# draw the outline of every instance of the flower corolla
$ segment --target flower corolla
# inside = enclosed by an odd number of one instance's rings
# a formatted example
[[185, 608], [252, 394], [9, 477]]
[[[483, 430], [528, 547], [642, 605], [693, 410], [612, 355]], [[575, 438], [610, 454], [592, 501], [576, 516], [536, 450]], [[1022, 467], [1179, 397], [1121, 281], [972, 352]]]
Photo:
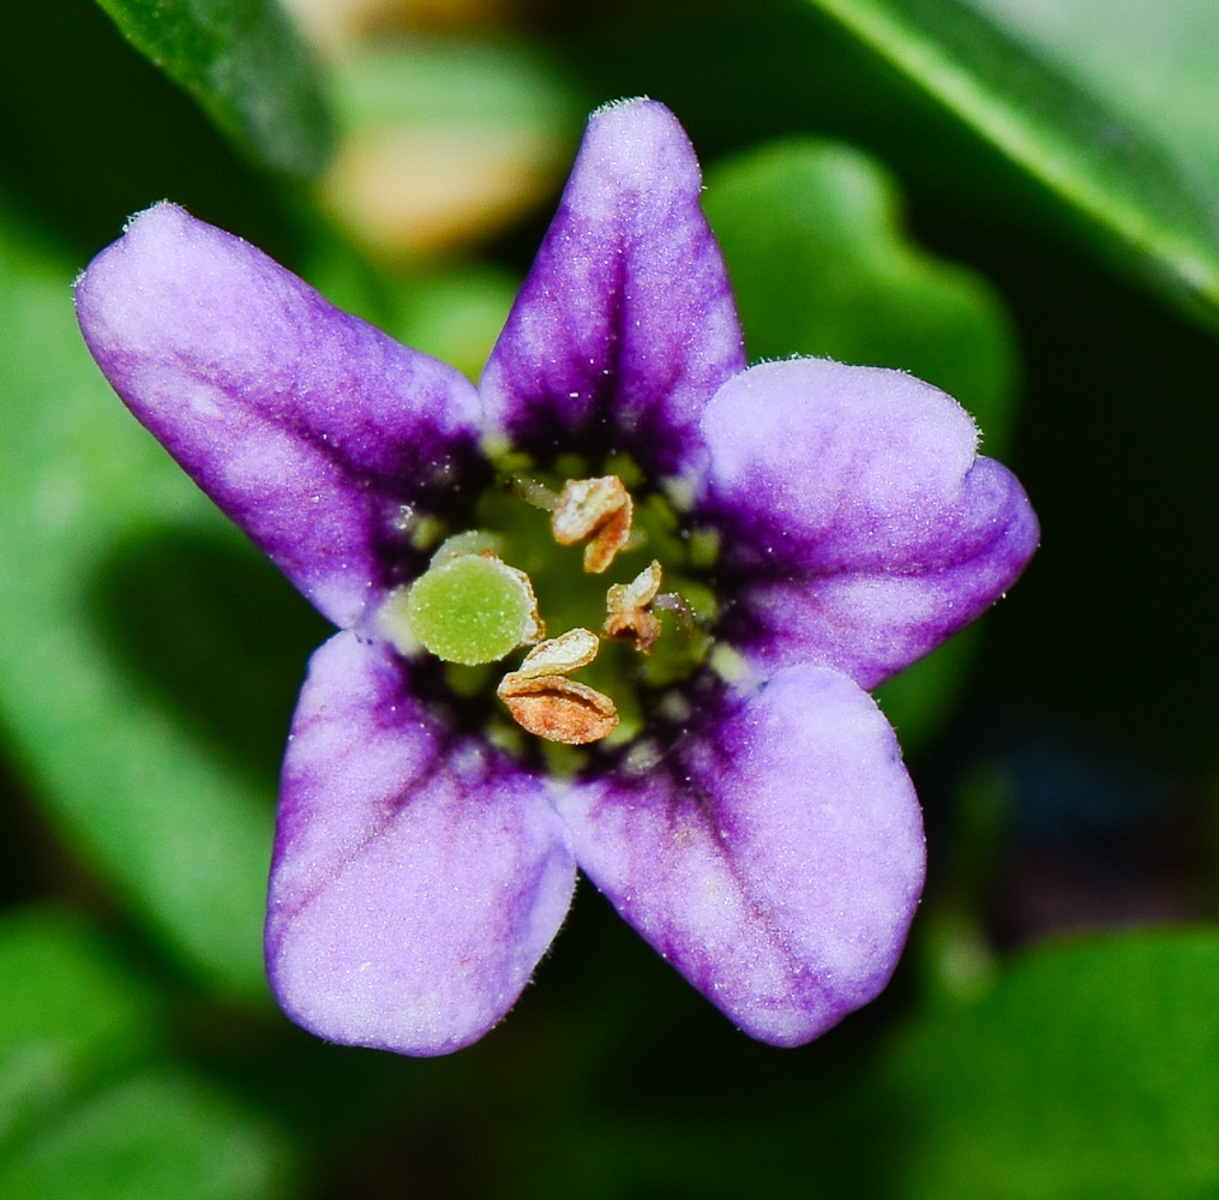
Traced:
[[[120, 396], [193, 478], [339, 630], [311, 659], [285, 758], [266, 927], [268, 977], [287, 1015], [324, 1038], [413, 1054], [445, 1053], [478, 1039], [512, 1006], [566, 916], [579, 867], [669, 962], [749, 1035], [780, 1046], [805, 1043], [875, 996], [893, 972], [922, 888], [925, 855], [920, 810], [894, 734], [866, 690], [913, 662], [982, 612], [1017, 578], [1038, 542], [1037, 521], [1015, 477], [978, 451], [974, 422], [948, 395], [901, 372], [809, 358], [747, 366], [727, 273], [699, 205], [700, 169], [684, 132], [662, 104], [638, 99], [595, 112], [553, 222], [477, 388], [456, 371], [342, 312], [255, 248], [165, 202], [144, 212], [89, 267], [76, 288], [78, 315], [89, 349]], [[523, 495], [555, 510], [556, 539], [570, 526], [572, 577], [609, 584], [604, 637], [580, 626], [541, 642], [548, 602], [495, 533], [476, 532]], [[426, 623], [418, 580], [440, 595], [469, 575], [514, 596], [509, 644], [536, 647], [498, 686], [469, 676], [502, 650], [434, 653], [410, 641], [410, 622]], [[625, 639], [625, 698], [570, 680], [610, 638]]]

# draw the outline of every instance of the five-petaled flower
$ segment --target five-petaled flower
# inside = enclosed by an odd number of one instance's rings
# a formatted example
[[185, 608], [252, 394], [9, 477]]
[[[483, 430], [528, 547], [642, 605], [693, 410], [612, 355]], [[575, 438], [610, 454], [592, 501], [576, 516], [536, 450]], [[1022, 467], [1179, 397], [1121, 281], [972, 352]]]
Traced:
[[[594, 113], [556, 216], [477, 389], [456, 371], [342, 312], [250, 245], [163, 203], [140, 215], [91, 265], [76, 289], [79, 318], [90, 350], [121, 397], [203, 488], [340, 631], [313, 655], [286, 755], [265, 938], [270, 980], [286, 1013], [324, 1038], [422, 1055], [447, 1052], [477, 1039], [510, 1008], [564, 919], [579, 866], [659, 952], [748, 1034], [782, 1046], [806, 1042], [873, 997], [892, 974], [921, 890], [925, 852], [918, 804], [893, 732], [865, 690], [905, 667], [982, 612], [1016, 579], [1037, 544], [1037, 522], [1016, 479], [977, 451], [970, 417], [941, 391], [900, 372], [805, 358], [747, 367], [728, 279], [698, 202], [702, 179], [689, 140], [663, 105], [639, 99]], [[506, 448], [543, 476], [576, 455], [597, 475], [610, 460], [633, 463], [636, 499], [659, 498], [687, 533], [714, 535], [706, 572], [716, 603], [704, 623], [714, 648], [664, 683], [637, 683], [639, 719], [626, 736], [589, 745], [567, 772], [548, 771], [536, 738], [488, 736], [501, 717], [492, 680], [483, 698], [452, 687], [439, 660], [387, 641], [378, 613], [428, 568], [427, 526], [453, 533], [502, 482]], [[661, 567], [615, 591], [637, 637]]]

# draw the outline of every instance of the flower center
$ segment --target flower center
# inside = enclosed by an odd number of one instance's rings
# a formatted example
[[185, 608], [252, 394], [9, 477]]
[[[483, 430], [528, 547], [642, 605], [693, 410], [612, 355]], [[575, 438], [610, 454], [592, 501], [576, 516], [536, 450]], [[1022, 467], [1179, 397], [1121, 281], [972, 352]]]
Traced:
[[390, 593], [376, 616], [379, 630], [405, 656], [428, 653], [448, 664], [454, 690], [466, 694], [468, 680], [451, 671], [500, 662], [520, 647], [533, 647], [516, 669], [502, 674], [494, 693], [518, 727], [549, 742], [571, 745], [627, 740], [642, 728], [660, 690], [690, 674], [705, 657], [711, 641], [704, 631], [716, 615], [712, 591], [698, 578], [714, 559], [714, 539], [683, 531], [674, 506], [657, 493], [637, 504], [627, 485], [638, 473], [623, 459], [616, 471], [598, 476], [561, 477], [561, 486], [531, 475], [509, 474], [474, 507], [479, 528], [449, 537], [436, 550], [426, 571], [413, 582]]

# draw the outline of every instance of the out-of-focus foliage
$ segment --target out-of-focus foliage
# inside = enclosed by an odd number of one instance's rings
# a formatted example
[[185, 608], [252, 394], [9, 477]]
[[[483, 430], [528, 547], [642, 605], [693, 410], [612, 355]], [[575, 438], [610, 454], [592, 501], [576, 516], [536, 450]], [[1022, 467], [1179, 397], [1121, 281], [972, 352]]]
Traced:
[[579, 135], [586, 107], [546, 57], [518, 45], [417, 37], [380, 41], [340, 59], [330, 68], [342, 142], [323, 180], [322, 196], [356, 243], [391, 261], [451, 251], [474, 242], [533, 209], [562, 179]]
[[0, 642], [0, 702], [6, 729], [53, 818], [211, 985], [254, 999], [265, 996], [259, 949], [274, 775], [249, 766], [249, 756], [274, 747], [287, 730], [292, 686], [325, 624], [311, 619], [291, 590], [254, 554], [115, 401], [83, 347], [70, 305], [71, 269], [10, 226], [0, 239], [0, 317], [8, 332], [0, 352], [0, 536], [8, 560], [0, 574], [0, 602], [11, 630]]
[[97, 0], [132, 44], [194, 96], [225, 132], [265, 165], [292, 176], [311, 178], [324, 166], [332, 147], [329, 112], [307, 49], [276, 0]]
[[1219, 108], [1219, 73], [1215, 68], [1216, 47], [1219, 43], [1219, 7], [1207, 0], [1163, 0], [1153, 5], [1140, 0], [969, 0], [972, 6], [1042, 54], [1049, 64], [1072, 77], [1116, 112], [1154, 136], [1177, 155], [1183, 167], [1203, 174], [1200, 186], [1214, 189], [1219, 178], [1219, 126], [1213, 115]]
[[7, 1200], [105, 1200], [162, 1200], [170, 1196], [184, 1200], [269, 1200], [287, 1194], [286, 1154], [276, 1135], [231, 1100], [180, 1070], [160, 1069], [139, 1073], [81, 1102], [23, 1144], [0, 1169], [0, 1196]]
[[956, 397], [978, 419], [988, 452], [1002, 456], [1010, 440], [1016, 356], [1007, 316], [996, 293], [975, 273], [928, 255], [903, 233], [896, 184], [879, 163], [846, 145], [810, 141], [778, 143], [720, 165], [708, 177], [705, 207], [727, 260], [751, 358], [778, 358], [797, 353], [828, 356], [843, 362], [898, 368], [930, 381]]
[[1187, 1200], [1215, 1195], [1219, 1185], [1219, 1035], [1219, 935], [1208, 929], [1134, 935], [1042, 948], [1007, 967], [991, 992], [972, 1004], [936, 1012], [905, 1033], [892, 1061], [892, 1080], [913, 1118], [912, 1154], [904, 1165], [900, 1194], [919, 1200], [1057, 1200], [1084, 1196]]
[[43, 910], [8, 914], [0, 924], [0, 1127], [0, 1160], [36, 1121], [90, 1087], [148, 1058], [158, 1040], [163, 1022], [150, 987], [124, 970], [124, 964], [84, 928], [63, 914]]
[[5, 1200], [108, 1200], [120, 1196], [134, 1200], [266, 1200], [285, 1193], [292, 1156], [287, 1144], [265, 1119], [254, 1119], [226, 1094], [186, 1066], [164, 1060], [165, 1001], [106, 940], [67, 915], [46, 910], [7, 915], [0, 923], [0, 1193]]
[[1159, 144], [1143, 136], [1070, 80], [1031, 54], [961, 0], [812, 0], [994, 143], [999, 149], [1118, 239], [1122, 247], [1147, 255], [1149, 267], [1214, 315], [1219, 306], [1219, 206], [1182, 171]]

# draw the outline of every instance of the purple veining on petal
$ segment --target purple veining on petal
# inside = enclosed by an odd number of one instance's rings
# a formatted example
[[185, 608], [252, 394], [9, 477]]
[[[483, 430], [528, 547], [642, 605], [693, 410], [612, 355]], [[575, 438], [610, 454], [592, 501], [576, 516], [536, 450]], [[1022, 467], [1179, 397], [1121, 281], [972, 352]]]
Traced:
[[[698, 204], [702, 176], [689, 141], [670, 112], [652, 101], [630, 101], [595, 112], [557, 214], [476, 393], [458, 373], [339, 311], [256, 249], [165, 204], [150, 210], [92, 264], [77, 287], [78, 317], [92, 353], [135, 414], [326, 615], [348, 627], [313, 656], [286, 757], [266, 929], [267, 970], [285, 1013], [323, 1038], [415, 1054], [439, 1054], [474, 1041], [510, 1008], [567, 913], [577, 860], [646, 938], [732, 1019], [760, 1040], [791, 1046], [813, 1038], [880, 991], [895, 965], [921, 890], [924, 852], [919, 808], [892, 731], [863, 690], [917, 658], [974, 617], [1017, 577], [1037, 543], [1037, 522], [1017, 481], [999, 464], [977, 456], [973, 422], [944, 394], [901, 373], [804, 359], [747, 370], [724, 264]], [[631, 748], [589, 751], [588, 772], [559, 791], [533, 766], [541, 755], [514, 760], [482, 736], [464, 700], [436, 698], [440, 666], [405, 660], [380, 640], [370, 607], [423, 564], [407, 533], [413, 515], [444, 515], [458, 530], [492, 471], [478, 447], [483, 434], [504, 436], [545, 464], [562, 452], [586, 454], [592, 471], [614, 450], [633, 454], [652, 486], [681, 473], [696, 497], [695, 523], [719, 532], [716, 636], [745, 652], [748, 682], [732, 687], [706, 667], [668, 694], [643, 698], [654, 719]]]
[[711, 457], [704, 509], [714, 515], [723, 535], [721, 565], [732, 596], [719, 597], [727, 606], [720, 633], [767, 671], [804, 661], [833, 666], [870, 688], [926, 653], [979, 615], [1015, 581], [1038, 545], [1037, 520], [1018, 481], [1004, 466], [977, 455], [973, 420], [948, 395], [902, 372], [805, 359], [756, 366], [723, 386], [708, 406], [701, 423]]
[[278, 1000], [291, 1018], [326, 1039], [420, 1055], [445, 1053], [477, 1039], [510, 1008], [564, 919], [574, 884], [574, 865], [563, 826], [549, 802], [547, 780], [519, 768], [483, 740], [454, 735], [426, 711], [407, 686], [406, 667], [389, 649], [341, 632], [314, 655], [295, 719], [284, 771], [266, 934], [268, 970]]
[[451, 367], [401, 346], [370, 325], [333, 307], [308, 285], [245, 242], [191, 217], [178, 207], [162, 203], [135, 218], [124, 236], [95, 259], [77, 286], [77, 313], [90, 350], [121, 397], [211, 497], [246, 531], [323, 613], [342, 626], [354, 624], [379, 590], [395, 582], [386, 543], [400, 536], [393, 522], [404, 505], [430, 506], [475, 459], [480, 409], [472, 386]]
[[632, 774], [629, 756], [615, 772], [574, 786], [559, 801], [581, 867], [644, 937], [715, 1004], [754, 1037], [783, 1046], [808, 1042], [877, 994], [894, 969], [919, 897], [925, 865], [920, 810], [892, 731], [870, 698], [844, 675], [815, 666], [783, 669], [750, 695], [727, 694], [702, 719], [702, 725], [671, 746], [660, 764]]
[[676, 119], [660, 103], [638, 100], [605, 108], [593, 115], [557, 213], [479, 385], [490, 420], [518, 446], [545, 458], [562, 449], [597, 453], [631, 448], [654, 475], [677, 473], [697, 441], [694, 426], [703, 405], [721, 383], [745, 365], [741, 336], [724, 264], [699, 205], [701, 175], [692, 147]]

